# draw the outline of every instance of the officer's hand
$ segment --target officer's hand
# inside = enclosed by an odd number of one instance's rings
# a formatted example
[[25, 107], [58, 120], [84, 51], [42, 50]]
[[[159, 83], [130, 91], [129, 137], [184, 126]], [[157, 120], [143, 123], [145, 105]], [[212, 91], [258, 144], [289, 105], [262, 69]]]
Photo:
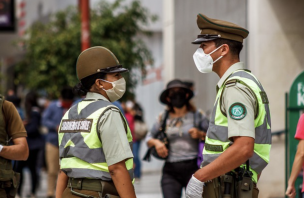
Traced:
[[286, 195], [290, 198], [294, 198], [296, 196], [296, 192], [294, 186], [288, 186], [286, 191]]
[[157, 140], [155, 144], [155, 148], [157, 152], [160, 157], [164, 158], [168, 156], [168, 150], [165, 145], [164, 143], [159, 140]]
[[206, 133], [198, 130], [197, 128], [190, 128], [188, 132], [193, 139], [200, 139], [205, 140]]
[[189, 181], [186, 189], [186, 198], [202, 198], [204, 183], [205, 182], [202, 182], [197, 179], [192, 175], [192, 177]]

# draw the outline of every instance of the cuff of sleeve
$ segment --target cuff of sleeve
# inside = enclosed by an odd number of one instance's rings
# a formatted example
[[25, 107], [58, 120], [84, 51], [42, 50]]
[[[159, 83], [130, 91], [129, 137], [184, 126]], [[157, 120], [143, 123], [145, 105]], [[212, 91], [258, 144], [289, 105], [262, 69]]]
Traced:
[[194, 175], [192, 175], [192, 178], [195, 182], [196, 183], [203, 185], [204, 185], [204, 182], [201, 181], [194, 177]]
[[10, 138], [14, 139], [22, 137], [27, 137], [27, 135], [26, 131], [21, 131], [23, 132], [20, 132], [13, 134], [14, 135]]
[[255, 139], [255, 134], [251, 131], [241, 130], [243, 131], [235, 132], [237, 131], [229, 132], [228, 133], [228, 137], [229, 139], [235, 137], [253, 137], [251, 138]]
[[145, 138], [145, 141], [146, 143], [152, 139], [154, 138], [150, 137], [152, 136]]
[[107, 159], [107, 162], [108, 166], [112, 165], [127, 159], [132, 158], [134, 157], [132, 152], [131, 150], [127, 152], [122, 154], [117, 155]]

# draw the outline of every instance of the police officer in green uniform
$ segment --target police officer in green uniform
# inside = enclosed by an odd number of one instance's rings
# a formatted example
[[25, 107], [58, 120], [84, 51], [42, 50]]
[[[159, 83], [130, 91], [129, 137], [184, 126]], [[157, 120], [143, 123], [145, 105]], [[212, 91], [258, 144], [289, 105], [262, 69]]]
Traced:
[[188, 184], [186, 192], [186, 198], [213, 197], [258, 197], [258, 191], [256, 184], [261, 173], [268, 163], [271, 144], [271, 124], [269, 106], [267, 96], [261, 84], [257, 79], [250, 71], [245, 69], [245, 65], [239, 60], [239, 54], [243, 46], [242, 42], [249, 34], [248, 30], [229, 22], [209, 18], [202, 14], [197, 14], [197, 25], [201, 31], [197, 38], [193, 43], [201, 45], [193, 55], [195, 64], [198, 70], [203, 73], [215, 72], [220, 78], [216, 88], [217, 94], [209, 126], [206, 137], [205, 147], [203, 153], [203, 161], [199, 170], [193, 175]]
[[79, 93], [87, 95], [83, 100], [69, 109], [63, 117], [58, 131], [59, 137], [60, 173], [58, 179], [56, 193], [56, 198], [89, 197], [96, 197], [100, 198], [107, 197], [136, 198], [132, 182], [133, 180], [133, 171], [132, 136], [130, 130], [126, 121], [118, 108], [111, 103], [121, 98], [125, 92], [126, 86], [125, 80], [120, 74], [129, 71], [121, 66], [118, 60], [112, 52], [106, 48], [98, 46], [87, 49], [79, 55], [76, 66], [77, 76], [80, 82], [75, 88]]

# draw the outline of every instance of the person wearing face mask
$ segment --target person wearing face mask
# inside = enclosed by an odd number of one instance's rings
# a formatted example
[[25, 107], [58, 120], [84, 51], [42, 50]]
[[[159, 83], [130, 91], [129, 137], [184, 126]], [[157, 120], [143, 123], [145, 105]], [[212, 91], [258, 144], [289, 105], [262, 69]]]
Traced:
[[166, 89], [160, 94], [160, 102], [168, 106], [166, 110], [170, 112], [166, 121], [166, 128], [165, 132], [168, 138], [169, 146], [169, 150], [160, 140], [153, 138], [161, 126], [164, 120], [164, 115], [167, 113], [162, 113], [146, 136], [146, 141], [149, 148], [155, 146], [158, 155], [164, 158], [167, 158], [162, 171], [161, 185], [163, 196], [165, 198], [180, 198], [182, 191], [186, 186], [193, 173], [198, 169], [197, 165], [198, 147], [199, 141], [205, 137], [205, 133], [202, 128], [203, 117], [201, 113], [194, 108], [189, 101], [193, 96], [193, 92], [181, 81], [176, 78], [168, 83]]
[[109, 49], [99, 46], [95, 46], [83, 51], [78, 57], [76, 65], [77, 76], [80, 81], [73, 89], [80, 95], [86, 95], [83, 100], [69, 109], [62, 119], [58, 130], [59, 136], [60, 173], [58, 177], [56, 192], [56, 198], [98, 197], [102, 198], [107, 197], [120, 198], [136, 198], [133, 183], [133, 167], [132, 140], [132, 135], [126, 120], [118, 108], [111, 103], [121, 98], [126, 90], [126, 83], [121, 73], [129, 71], [122, 67], [115, 55]]
[[203, 161], [199, 170], [195, 172], [188, 184], [186, 192], [186, 198], [215, 197], [234, 197], [241, 198], [258, 197], [257, 183], [262, 171], [268, 164], [271, 145], [271, 125], [269, 103], [266, 92], [261, 84], [253, 74], [249, 70], [245, 69], [245, 65], [240, 61], [239, 56], [241, 50], [243, 46], [243, 41], [249, 34], [248, 30], [230, 22], [209, 18], [202, 14], [197, 14], [197, 24], [201, 32], [193, 43], [201, 45], [193, 55], [195, 66], [202, 73], [215, 72], [220, 78], [216, 88], [217, 94], [208, 130], [206, 136], [205, 146], [203, 152]]

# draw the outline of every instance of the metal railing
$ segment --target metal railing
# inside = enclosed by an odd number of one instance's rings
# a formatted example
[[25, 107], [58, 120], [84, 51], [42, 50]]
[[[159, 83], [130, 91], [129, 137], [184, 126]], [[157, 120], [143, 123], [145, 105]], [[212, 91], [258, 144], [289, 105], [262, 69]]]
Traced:
[[285, 134], [286, 131], [284, 130], [280, 130], [282, 131], [276, 131], [271, 133], [272, 136], [279, 136], [283, 134]]

